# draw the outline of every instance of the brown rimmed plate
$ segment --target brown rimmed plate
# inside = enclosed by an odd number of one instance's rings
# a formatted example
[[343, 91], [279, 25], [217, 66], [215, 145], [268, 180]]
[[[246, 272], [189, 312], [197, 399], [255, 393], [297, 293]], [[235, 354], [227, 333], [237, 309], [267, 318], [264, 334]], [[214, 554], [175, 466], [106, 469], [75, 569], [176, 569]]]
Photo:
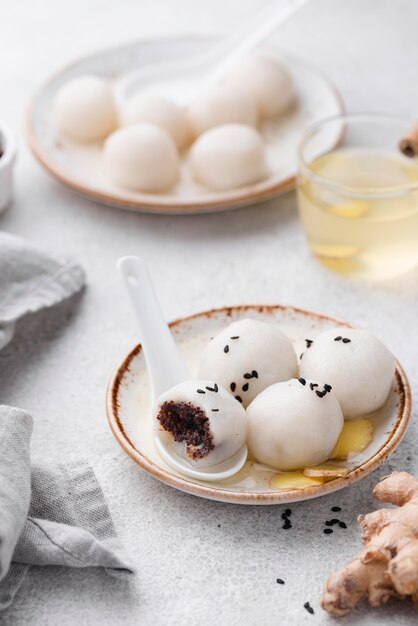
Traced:
[[[374, 430], [372, 441], [362, 453], [353, 455], [344, 463], [350, 470], [345, 476], [320, 485], [300, 490], [275, 490], [269, 486], [270, 477], [275, 473], [251, 460], [236, 477], [217, 483], [206, 483], [183, 477], [167, 466], [159, 456], [153, 444], [151, 428], [151, 396], [144, 358], [140, 344], [132, 349], [119, 365], [109, 384], [107, 395], [107, 414], [111, 429], [118, 442], [129, 456], [146, 471], [164, 483], [188, 493], [210, 499], [226, 502], [261, 505], [283, 503], [313, 498], [339, 490], [363, 478], [379, 466], [391, 454], [401, 441], [409, 421], [411, 410], [411, 399], [409, 383], [400, 365], [398, 364], [389, 398], [384, 407], [368, 418], [373, 422]], [[203, 347], [215, 333], [233, 321], [246, 317], [277, 323], [293, 341], [298, 355], [305, 347], [305, 337], [313, 338], [319, 333], [329, 328], [348, 324], [325, 315], [292, 307], [277, 305], [243, 305], [207, 311], [177, 320], [170, 325], [177, 343], [192, 372], [196, 370], [196, 366]]]
[[82, 195], [106, 205], [147, 213], [180, 214], [221, 211], [270, 199], [294, 187], [296, 168], [296, 149], [304, 129], [312, 122], [327, 116], [341, 113], [343, 109], [342, 101], [334, 86], [322, 73], [305, 62], [283, 54], [271, 45], [268, 52], [279, 57], [293, 78], [298, 96], [298, 105], [277, 122], [267, 124], [261, 129], [266, 141], [268, 158], [272, 174], [264, 181], [239, 189], [223, 192], [209, 192], [193, 183], [185, 165], [182, 169], [181, 180], [171, 192], [166, 194], [146, 194], [127, 191], [112, 184], [103, 174], [101, 145], [84, 146], [67, 141], [57, 136], [51, 123], [51, 115], [53, 100], [57, 91], [67, 80], [83, 74], [93, 73], [113, 81], [127, 72], [167, 59], [195, 56], [206, 51], [216, 40], [196, 37], [144, 40], [99, 52], [79, 60], [50, 78], [37, 93], [30, 105], [27, 121], [27, 137], [32, 151], [46, 170], [62, 183]]

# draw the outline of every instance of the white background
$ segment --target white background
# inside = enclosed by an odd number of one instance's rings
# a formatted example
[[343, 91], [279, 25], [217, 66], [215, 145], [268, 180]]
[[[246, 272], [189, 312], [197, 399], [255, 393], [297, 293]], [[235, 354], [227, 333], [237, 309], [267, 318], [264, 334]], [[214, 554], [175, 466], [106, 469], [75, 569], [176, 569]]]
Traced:
[[[47, 250], [76, 257], [88, 273], [86, 293], [54, 310], [22, 321], [14, 341], [0, 356], [0, 401], [31, 409], [36, 420], [32, 447], [34, 460], [67, 460], [87, 456], [98, 473], [119, 534], [139, 572], [131, 584], [116, 581], [100, 571], [31, 570], [12, 608], [0, 620], [7, 625], [137, 624], [143, 626], [176, 624], [265, 625], [332, 624], [318, 606], [321, 589], [328, 574], [358, 550], [360, 544], [355, 518], [376, 505], [370, 491], [377, 478], [395, 468], [418, 472], [418, 429], [414, 422], [398, 452], [382, 468], [361, 483], [332, 496], [292, 506], [294, 524], [291, 531], [280, 530], [282, 507], [250, 508], [204, 501], [175, 491], [148, 476], [126, 457], [111, 436], [105, 417], [104, 399], [107, 382], [118, 361], [135, 341], [134, 325], [114, 269], [115, 260], [122, 254], [139, 253], [147, 259], [168, 319], [218, 305], [250, 302], [286, 303], [322, 311], [364, 326], [383, 338], [404, 365], [417, 397], [418, 355], [417, 324], [418, 294], [417, 271], [389, 283], [373, 285], [351, 282], [320, 267], [311, 257], [298, 222], [293, 193], [265, 205], [217, 215], [188, 217], [158, 217], [125, 213], [78, 198], [46, 175], [30, 154], [23, 138], [24, 113], [32, 93], [49, 74], [82, 54], [141, 37], [196, 33], [227, 33], [261, 5], [260, 0], [113, 0], [0, 0], [0, 117], [8, 121], [19, 135], [19, 156], [16, 171], [16, 199], [10, 210], [0, 218], [0, 228], [32, 240]], [[279, 45], [321, 67], [338, 86], [350, 111], [375, 110], [418, 115], [418, 3], [413, 0], [315, 0], [277, 35]], [[416, 624], [412, 609], [395, 604], [375, 612], [363, 606], [343, 624]], [[333, 504], [342, 505], [349, 529], [327, 537], [321, 531]], [[312, 617], [302, 606], [308, 599], [316, 612]], [[276, 585], [277, 576], [286, 579], [286, 586]]]

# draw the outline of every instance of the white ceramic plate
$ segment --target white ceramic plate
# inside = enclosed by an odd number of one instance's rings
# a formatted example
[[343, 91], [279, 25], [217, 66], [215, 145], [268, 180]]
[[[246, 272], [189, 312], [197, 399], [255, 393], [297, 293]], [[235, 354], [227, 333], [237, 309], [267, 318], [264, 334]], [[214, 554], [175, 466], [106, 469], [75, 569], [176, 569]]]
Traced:
[[271, 198], [293, 187], [296, 171], [296, 149], [302, 133], [306, 126], [315, 120], [342, 112], [343, 108], [341, 99], [330, 81], [320, 72], [303, 61], [284, 55], [271, 46], [267, 51], [281, 59], [294, 80], [298, 98], [298, 105], [277, 122], [265, 124], [261, 130], [266, 140], [269, 165], [273, 174], [267, 179], [256, 184], [226, 192], [209, 192], [192, 181], [185, 165], [179, 183], [169, 194], [148, 194], [132, 192], [116, 187], [103, 175], [101, 145], [97, 144], [87, 147], [64, 140], [56, 135], [51, 123], [52, 103], [57, 90], [68, 80], [82, 74], [93, 73], [114, 81], [125, 73], [162, 60], [194, 56], [206, 51], [215, 40], [189, 37], [178, 39], [160, 39], [141, 41], [104, 51], [79, 60], [50, 79], [40, 90], [30, 106], [27, 126], [29, 143], [35, 155], [46, 169], [64, 184], [83, 195], [105, 204], [136, 211], [158, 213], [187, 213], [219, 211], [250, 204]]
[[[188, 493], [215, 500], [246, 504], [274, 504], [309, 499], [338, 490], [359, 480], [379, 466], [400, 443], [409, 420], [411, 409], [411, 402], [409, 385], [402, 368], [398, 365], [391, 392], [387, 402], [383, 408], [368, 418], [373, 422], [374, 430], [372, 441], [362, 453], [351, 456], [346, 462], [337, 462], [351, 469], [344, 477], [301, 490], [277, 490], [270, 487], [269, 482], [275, 471], [252, 461], [247, 461], [246, 466], [235, 477], [216, 483], [207, 483], [184, 477], [166, 464], [159, 455], [153, 443], [151, 419], [151, 393], [144, 358], [140, 346], [136, 346], [119, 365], [109, 385], [107, 399], [107, 413], [111, 429], [119, 443], [135, 462], [159, 480]], [[305, 350], [305, 338], [312, 338], [328, 328], [348, 324], [323, 315], [290, 307], [253, 305], [233, 307], [210, 311], [179, 320], [171, 324], [172, 332], [191, 371], [195, 373], [200, 355], [205, 345], [213, 335], [233, 321], [246, 317], [277, 323], [293, 341], [298, 354]]]

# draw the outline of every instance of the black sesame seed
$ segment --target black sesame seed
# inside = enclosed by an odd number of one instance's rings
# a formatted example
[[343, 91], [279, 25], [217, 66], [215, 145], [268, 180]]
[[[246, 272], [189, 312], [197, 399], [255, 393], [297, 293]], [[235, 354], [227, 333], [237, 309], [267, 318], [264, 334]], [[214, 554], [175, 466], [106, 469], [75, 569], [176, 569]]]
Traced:
[[219, 412], [219, 409], [213, 409], [210, 411], [215, 412]]
[[221, 524], [218, 524], [217, 527], [220, 528], [221, 528]]
[[235, 399], [241, 403], [242, 403], [242, 399], [238, 394], [237, 396], [236, 394]]
[[252, 377], [257, 379], [258, 377], [258, 372], [256, 370], [252, 370], [251, 375], [252, 373]]
[[237, 383], [233, 382], [230, 384], [230, 388], [232, 392], [234, 392], [236, 388], [236, 384]]
[[219, 390], [219, 388], [217, 384], [215, 382], [214, 387], [214, 391], [216, 394]]
[[313, 340], [307, 339], [305, 339], [306, 345], [307, 343], [307, 348], [310, 348], [313, 342]]
[[344, 343], [350, 343], [351, 341], [351, 339], [347, 338], [343, 338], [342, 341]]
[[330, 520], [331, 524], [332, 525], [339, 524], [340, 522], [340, 520], [335, 518], [334, 518]]
[[242, 387], [242, 391], [244, 391], [244, 392], [248, 391], [249, 387], [249, 383], [245, 383]]
[[206, 392], [202, 389], [197, 389], [197, 393], [201, 394], [205, 394]]
[[243, 376], [244, 379], [248, 380], [252, 378], [253, 377], [251, 373], [245, 373]]
[[229, 347], [227, 344], [224, 348], [224, 353], [228, 353], [229, 351]]
[[306, 380], [303, 378], [299, 378], [298, 380], [302, 385], [306, 385]]
[[342, 340], [342, 336], [338, 336], [334, 338], [334, 341], [340, 341]]
[[299, 358], [301, 359], [299, 360], [302, 360], [304, 353], [301, 353]]
[[287, 508], [285, 511], [286, 516], [288, 516], [289, 517], [292, 513], [291, 509]]
[[326, 526], [331, 526], [333, 525], [331, 521], [332, 520], [326, 520], [325, 523]]
[[321, 398], [325, 396], [326, 394], [326, 392], [322, 391], [316, 390], [316, 395]]
[[282, 579], [281, 578], [277, 578], [276, 581], [276, 583], [283, 585], [285, 584], [285, 581]]
[[330, 528], [326, 528], [323, 530], [324, 534], [332, 534], [333, 532], [334, 531]]
[[332, 386], [328, 384], [324, 384], [324, 389], [326, 392], [330, 392], [332, 390]]
[[332, 508], [331, 506], [331, 511], [334, 512], [340, 512], [342, 510], [341, 507], [337, 506], [333, 506]]
[[281, 518], [286, 521], [287, 519], [288, 521], [288, 516], [286, 512], [284, 512], [281, 514]]
[[215, 389], [209, 386], [206, 386], [205, 389], [209, 391], [214, 392], [215, 390]]
[[230, 339], [235, 340], [239, 339], [239, 336], [234, 336], [230, 337]]
[[320, 386], [316, 383], [310, 383], [310, 385], [309, 385], [311, 390], [312, 390], [316, 389], [314, 388]]
[[311, 614], [314, 614], [314, 609], [310, 606], [309, 602], [307, 602], [304, 604], [304, 608]]
[[345, 522], [341, 521], [339, 523], [339, 527], [345, 529], [347, 528], [347, 526]]
[[292, 528], [292, 524], [291, 524], [290, 520], [286, 519], [285, 524], [281, 527], [286, 530]]

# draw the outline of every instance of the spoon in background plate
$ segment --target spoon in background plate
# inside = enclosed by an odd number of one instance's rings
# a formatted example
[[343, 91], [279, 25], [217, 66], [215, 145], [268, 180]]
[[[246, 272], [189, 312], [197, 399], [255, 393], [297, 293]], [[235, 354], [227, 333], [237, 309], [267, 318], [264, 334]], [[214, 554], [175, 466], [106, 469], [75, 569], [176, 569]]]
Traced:
[[[139, 329], [139, 336], [151, 382], [153, 405], [161, 394], [179, 383], [193, 379], [190, 374], [179, 352], [169, 328], [165, 320], [150, 277], [147, 266], [143, 260], [134, 256], [125, 256], [118, 260], [117, 267], [121, 275], [129, 296]], [[243, 466], [247, 458], [248, 450], [246, 445], [232, 457], [221, 463], [200, 470], [193, 467], [170, 446], [170, 441], [160, 430], [154, 430], [154, 442], [161, 457], [174, 469], [183, 475], [204, 481], [219, 481], [230, 477], [237, 473]]]
[[158, 90], [159, 94], [170, 98], [180, 104], [188, 104], [197, 93], [207, 89], [219, 82], [241, 60], [250, 53], [281, 25], [311, 0], [274, 0], [261, 9], [252, 19], [224, 41], [211, 49], [208, 53], [189, 58], [184, 58], [154, 64], [129, 73], [119, 80], [115, 87], [115, 98], [120, 105], [139, 91], [154, 91]]

